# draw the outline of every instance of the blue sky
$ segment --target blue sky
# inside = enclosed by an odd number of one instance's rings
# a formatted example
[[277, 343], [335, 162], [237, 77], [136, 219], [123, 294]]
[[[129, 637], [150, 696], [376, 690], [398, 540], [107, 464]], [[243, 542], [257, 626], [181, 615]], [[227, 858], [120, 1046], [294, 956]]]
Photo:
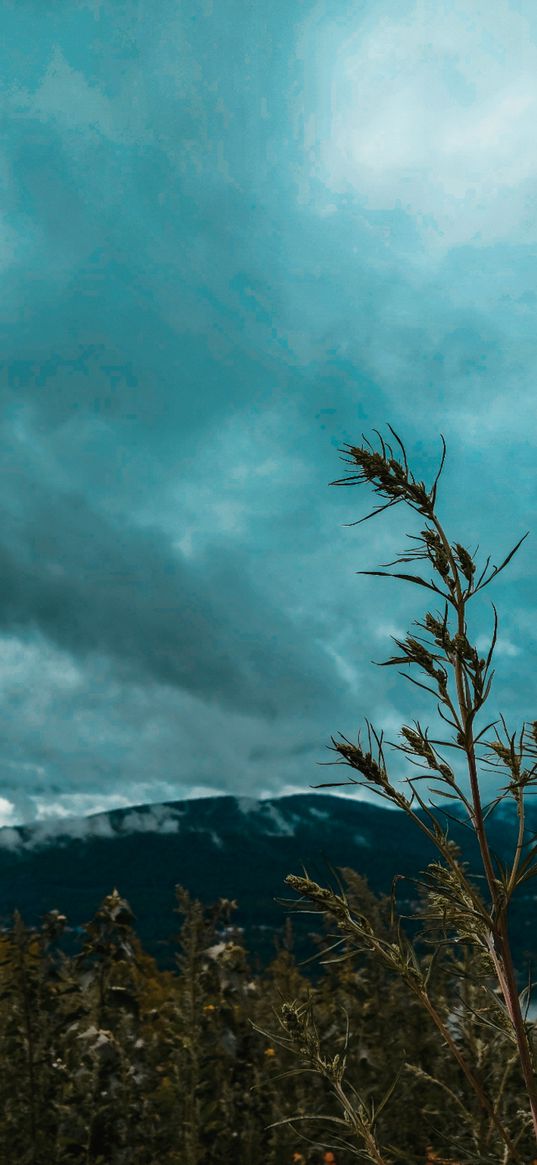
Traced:
[[[327, 488], [341, 470], [337, 447], [389, 422], [402, 434], [419, 476], [433, 474], [443, 431], [449, 447], [439, 509], [454, 538], [501, 556], [528, 529], [533, 534], [495, 588], [501, 623], [491, 714], [503, 709], [513, 725], [537, 715], [535, 668], [537, 265], [537, 11], [523, 0], [387, 2], [219, 0], [99, 0], [66, 4], [19, 0], [2, 7], [2, 278], [0, 672], [3, 726], [0, 760], [0, 821], [11, 822], [216, 792], [259, 796], [302, 790], [343, 770], [319, 770], [331, 733], [353, 735], [365, 715], [394, 737], [401, 722], [427, 717], [427, 702], [392, 672], [370, 666], [424, 609], [413, 589], [354, 574], [391, 558], [415, 524], [398, 509], [363, 527], [344, 528], [367, 510], [365, 492]], [[491, 612], [485, 596], [474, 629], [485, 636]]]

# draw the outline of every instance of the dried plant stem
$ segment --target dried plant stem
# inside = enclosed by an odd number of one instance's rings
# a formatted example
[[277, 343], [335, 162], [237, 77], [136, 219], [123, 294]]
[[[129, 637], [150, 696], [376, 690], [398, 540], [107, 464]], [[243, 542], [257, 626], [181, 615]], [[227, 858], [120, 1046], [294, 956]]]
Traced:
[[442, 1037], [478, 1099], [480, 1104], [490, 1120], [490, 1128], [494, 1127], [503, 1141], [508, 1154], [506, 1161], [519, 1159], [514, 1143], [498, 1115], [496, 1109], [486, 1094], [479, 1079], [473, 1071], [451, 1035], [444, 1021], [432, 1002], [429, 996], [417, 993], [419, 998]]
[[388, 1160], [380, 1150], [373, 1132], [366, 1121], [361, 1120], [352, 1101], [350, 1101], [340, 1081], [331, 1081], [333, 1091], [339, 1102], [349, 1125], [359, 1139], [363, 1141], [364, 1146], [369, 1156], [369, 1160], [377, 1165], [389, 1165]]
[[521, 1067], [528, 1094], [535, 1136], [537, 1142], [537, 1092], [534, 1068], [526, 1029], [521, 1010], [507, 927], [507, 922], [505, 915], [501, 918], [498, 928], [498, 935], [500, 942], [500, 954], [493, 957], [504, 998], [507, 1007], [512, 1021], [519, 1053]]
[[[518, 797], [519, 813], [519, 827], [515, 855], [506, 892], [498, 882], [494, 871], [484, 819], [478, 776], [473, 727], [473, 714], [460, 656], [454, 656], [454, 667], [463, 746], [466, 755], [472, 798], [472, 817], [491, 900], [493, 915], [497, 920], [491, 934], [490, 953], [507, 1010], [510, 1016], [518, 1049], [521, 1067], [527, 1090], [535, 1135], [537, 1141], [537, 1085], [527, 1033], [521, 1009], [510, 944], [506, 909], [514, 887], [523, 844], [524, 830], [523, 796]], [[454, 600], [457, 612], [458, 635], [466, 637], [465, 600], [462, 591], [459, 574], [452, 550], [444, 530], [434, 512], [431, 519], [442, 543], [448, 560], [453, 581]]]
[[502, 1140], [509, 1154], [506, 1160], [520, 1160], [514, 1143], [486, 1092], [477, 1074], [473, 1069], [450, 1032], [446, 1023], [431, 997], [423, 977], [416, 973], [415, 966], [406, 964], [400, 957], [400, 952], [390, 943], [379, 938], [365, 920], [353, 918], [345, 899], [334, 892], [321, 887], [310, 879], [289, 874], [286, 880], [287, 884], [315, 903], [319, 909], [333, 916], [342, 935], [341, 942], [348, 940], [352, 944], [361, 940], [374, 955], [392, 971], [401, 976], [409, 990], [413, 993], [429, 1016], [466, 1079], [484, 1112]]
[[[485, 659], [467, 637], [466, 604], [506, 567], [527, 535], [521, 538], [499, 566], [491, 565], [490, 555], [480, 573], [473, 556], [460, 542], [450, 542], [436, 512], [437, 487], [447, 453], [444, 438], [440, 467], [430, 490], [412, 474], [402, 441], [389, 425], [396, 449], [378, 433], [380, 450], [364, 437], [363, 445], [347, 445], [341, 451], [352, 470], [332, 485], [368, 484], [382, 500], [361, 522], [401, 503], [419, 515], [424, 528], [409, 536], [412, 544], [384, 568], [421, 560], [433, 575], [396, 570], [364, 570], [360, 574], [388, 577], [412, 583], [441, 599], [444, 613], [430, 610], [415, 625], [422, 630], [394, 640], [399, 652], [379, 666], [411, 665], [420, 669], [421, 679], [403, 673], [414, 685], [436, 698], [439, 717], [454, 732], [450, 739], [433, 740], [417, 720], [399, 730], [403, 742], [391, 745], [426, 775], [406, 777], [409, 796], [388, 775], [382, 736], [366, 720], [368, 743], [331, 738], [338, 761], [360, 775], [345, 782], [329, 782], [315, 787], [328, 788], [351, 784], [365, 786], [404, 811], [435, 847], [439, 857], [426, 867], [426, 905], [422, 914], [428, 932], [441, 942], [468, 943], [480, 962], [476, 977], [490, 996], [490, 977], [495, 977], [502, 999], [494, 1002], [495, 1019], [474, 1015], [477, 1022], [509, 1035], [525, 1085], [529, 1114], [523, 1120], [526, 1138], [531, 1128], [537, 1143], [537, 1081], [527, 1026], [523, 1016], [509, 934], [509, 911], [513, 895], [520, 885], [537, 874], [537, 845], [524, 852], [527, 843], [524, 798], [527, 787], [537, 787], [537, 720], [510, 736], [503, 716], [504, 741], [496, 728], [497, 720], [476, 733], [475, 722], [489, 696], [493, 676], [490, 667], [497, 636], [497, 616], [495, 607], [492, 643]], [[390, 965], [417, 995], [487, 1115], [490, 1138], [494, 1128], [504, 1142], [504, 1161], [518, 1159], [519, 1132], [508, 1131], [502, 1117], [499, 1095], [493, 1104], [455, 1036], [429, 992], [430, 970], [425, 973], [411, 943], [399, 928], [397, 944], [386, 943], [363, 917], [352, 919], [346, 900], [306, 879], [289, 878], [288, 883], [336, 918], [340, 930]], [[487, 892], [482, 896], [459, 858], [445, 822], [453, 817], [432, 799], [436, 794], [455, 801], [475, 835]], [[486, 818], [503, 799], [514, 799], [518, 817], [513, 856], [507, 868], [491, 852]], [[501, 767], [508, 773], [508, 781], [485, 814], [480, 787], [481, 765]], [[446, 747], [463, 752], [468, 781], [463, 790], [456, 772], [440, 750]], [[431, 778], [434, 784], [424, 795], [418, 782]], [[494, 728], [497, 739], [483, 741], [484, 734]]]
[[510, 899], [516, 887], [517, 877], [524, 847], [525, 829], [525, 804], [523, 796], [520, 794], [517, 798], [517, 808], [519, 823], [517, 839], [511, 872], [507, 886], [506, 897]]
[[[497, 1092], [495, 1102], [495, 1112], [498, 1112], [502, 1101], [511, 1072], [518, 1061], [518, 1049], [515, 1049], [512, 1055], [507, 1058], [499, 1086]], [[493, 1122], [490, 1122], [488, 1134], [488, 1140], [492, 1132]], [[504, 1157], [504, 1161], [508, 1161], [510, 1157]]]

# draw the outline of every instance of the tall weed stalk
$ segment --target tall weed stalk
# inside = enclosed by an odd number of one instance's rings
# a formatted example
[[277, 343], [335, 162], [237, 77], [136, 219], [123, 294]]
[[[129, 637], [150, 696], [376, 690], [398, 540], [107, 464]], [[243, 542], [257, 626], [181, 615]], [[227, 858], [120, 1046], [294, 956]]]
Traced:
[[[509, 937], [510, 908], [517, 889], [537, 873], [537, 848], [527, 831], [525, 797], [537, 784], [537, 721], [512, 731], [502, 716], [481, 728], [477, 721], [490, 695], [493, 676], [492, 663], [499, 620], [494, 605], [489, 650], [482, 654], [470, 637], [467, 609], [509, 563], [527, 535], [521, 538], [497, 566], [489, 558], [479, 566], [473, 553], [448, 535], [437, 513], [437, 490], [447, 451], [443, 437], [440, 467], [430, 489], [411, 472], [403, 442], [390, 426], [390, 440], [377, 433], [378, 444], [347, 445], [340, 450], [349, 469], [333, 486], [369, 485], [380, 500], [362, 522], [400, 504], [419, 514], [421, 530], [408, 536], [411, 545], [384, 568], [358, 573], [401, 580], [426, 591], [434, 604], [415, 625], [416, 630], [395, 642], [396, 652], [380, 666], [411, 668], [401, 674], [435, 699], [438, 715], [447, 732], [438, 740], [418, 721], [401, 727], [399, 740], [390, 745], [404, 758], [410, 770], [402, 782], [390, 774], [383, 735], [366, 720], [366, 739], [331, 738], [337, 761], [352, 770], [346, 782], [323, 783], [315, 788], [331, 788], [350, 784], [364, 786], [405, 813], [436, 848], [438, 856], [425, 870], [423, 915], [434, 956], [426, 959], [396, 918], [391, 936], [380, 933], [366, 916], [354, 912], [340, 883], [337, 891], [320, 886], [307, 877], [287, 876], [286, 883], [300, 895], [299, 906], [312, 905], [337, 925], [336, 947], [343, 946], [343, 959], [359, 950], [369, 952], [404, 981], [438, 1031], [480, 1110], [479, 1135], [473, 1130], [474, 1150], [467, 1147], [467, 1160], [521, 1161], [521, 1139], [530, 1128], [537, 1143], [537, 1089], [531, 1026], [524, 1015], [531, 987], [520, 994]], [[474, 1050], [464, 1045], [464, 1025], [435, 1000], [432, 967], [448, 942], [469, 953], [480, 1002], [473, 1004], [481, 1042], [507, 1036], [511, 1050], [509, 1063], [517, 1065], [526, 1098], [514, 1118], [502, 1109], [502, 1091], [491, 1092], [476, 1065]], [[359, 1155], [371, 1161], [387, 1161], [376, 1139], [374, 1111], [368, 1119], [362, 1103], [355, 1097], [352, 1120], [348, 1112], [349, 1088], [342, 1103], [344, 1123], [358, 1135]], [[510, 861], [505, 865], [492, 851], [487, 830], [488, 818], [504, 801], [514, 804], [516, 824]], [[465, 822], [475, 836], [481, 869], [469, 871], [449, 835], [450, 818]], [[503, 782], [491, 804], [484, 804], [482, 776], [492, 768], [501, 770]], [[345, 1055], [333, 1070], [314, 1049], [310, 1039], [311, 1064], [320, 1071], [335, 1071], [339, 1090], [344, 1077]], [[471, 1008], [467, 991], [461, 989], [461, 1008]], [[280, 1018], [289, 1025], [289, 1011]]]

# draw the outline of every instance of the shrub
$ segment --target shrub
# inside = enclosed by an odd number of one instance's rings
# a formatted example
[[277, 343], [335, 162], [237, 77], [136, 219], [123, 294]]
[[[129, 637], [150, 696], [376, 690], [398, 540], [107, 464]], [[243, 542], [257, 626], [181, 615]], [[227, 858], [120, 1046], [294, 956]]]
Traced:
[[[511, 731], [503, 717], [482, 727], [479, 720], [490, 693], [498, 620], [494, 606], [490, 647], [484, 656], [470, 639], [467, 608], [507, 565], [523, 541], [523, 537], [497, 567], [487, 558], [483, 566], [459, 541], [450, 540], [437, 514], [437, 490], [446, 452], [444, 440], [440, 467], [430, 490], [411, 473], [403, 443], [390, 426], [390, 442], [378, 434], [379, 444], [347, 445], [340, 451], [351, 469], [333, 485], [369, 484], [381, 501], [361, 522], [399, 504], [419, 514], [421, 530], [409, 536], [412, 545], [383, 569], [358, 573], [399, 579], [427, 591], [435, 603], [406, 637], [394, 640], [397, 650], [382, 666], [410, 667], [415, 674], [402, 673], [413, 683], [434, 697], [444, 734], [440, 740], [418, 721], [401, 727], [399, 740], [391, 745], [414, 770], [402, 783], [391, 777], [383, 734], [366, 720], [366, 734], [354, 742], [343, 736], [331, 739], [337, 761], [352, 770], [347, 781], [322, 784], [319, 789], [351, 784], [368, 788], [408, 816], [435, 847], [438, 856], [424, 871], [418, 934], [409, 935], [393, 907], [383, 919], [372, 905], [341, 885], [322, 887], [305, 876], [288, 875], [287, 884], [300, 895], [298, 906], [313, 906], [335, 926], [332, 960], [372, 962], [396, 978], [424, 1015], [425, 1031], [435, 1030], [452, 1062], [426, 1068], [422, 1058], [398, 1067], [420, 1081], [432, 1119], [430, 1137], [447, 1134], [442, 1114], [449, 1113], [450, 1134], [449, 1156], [463, 1162], [527, 1162], [537, 1149], [537, 1098], [532, 1027], [524, 1016], [530, 988], [520, 995], [509, 939], [510, 908], [518, 888], [537, 873], [537, 849], [526, 831], [525, 795], [537, 785], [537, 722]], [[280, 1011], [280, 1039], [309, 1067], [326, 1079], [339, 1102], [345, 1137], [338, 1142], [377, 1165], [406, 1159], [411, 1147], [403, 1129], [403, 1145], [385, 1141], [394, 1124], [386, 1116], [402, 1088], [401, 1079], [393, 1079], [384, 1095], [365, 1095], [352, 1083], [350, 1033], [334, 1057], [323, 1050], [312, 1007], [287, 1002]], [[490, 849], [486, 819], [506, 801], [515, 805], [516, 825], [510, 864], [503, 866]], [[481, 869], [468, 870], [448, 834], [451, 816], [464, 821], [476, 837]], [[490, 806], [483, 803], [481, 774], [492, 767], [501, 771], [505, 781]], [[422, 574], [390, 568], [423, 563]], [[431, 1088], [444, 1098], [441, 1110], [430, 1100]], [[418, 1116], [414, 1109], [415, 1141]]]

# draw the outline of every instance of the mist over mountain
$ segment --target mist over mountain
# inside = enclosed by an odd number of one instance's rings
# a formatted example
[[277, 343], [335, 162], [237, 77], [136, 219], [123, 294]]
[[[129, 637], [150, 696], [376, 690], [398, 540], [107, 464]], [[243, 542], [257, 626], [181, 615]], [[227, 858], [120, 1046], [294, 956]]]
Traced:
[[[270, 960], [289, 911], [274, 899], [293, 897], [283, 881], [287, 873], [301, 873], [303, 868], [325, 885], [332, 877], [330, 867], [350, 867], [365, 876], [374, 891], [390, 892], [395, 874], [405, 878], [397, 883], [401, 909], [419, 896], [416, 880], [434, 855], [425, 838], [403, 813], [343, 796], [310, 793], [261, 800], [230, 796], [201, 798], [115, 810], [85, 818], [58, 820], [0, 830], [0, 918], [5, 923], [15, 908], [33, 925], [47, 911], [56, 908], [68, 916], [70, 926], [76, 929], [91, 918], [103, 897], [115, 887], [131, 902], [142, 944], [165, 966], [173, 966], [174, 938], [181, 924], [175, 912], [175, 885], [184, 885], [192, 895], [210, 904], [221, 896], [239, 901], [234, 922], [244, 929], [244, 938], [253, 958]], [[513, 908], [513, 940], [519, 966], [537, 953], [537, 946], [532, 919], [536, 900], [530, 880]], [[501, 807], [489, 819], [492, 848], [500, 858], [507, 857], [513, 836], [510, 811]], [[297, 952], [304, 958], [315, 952], [309, 933], [322, 930], [320, 918], [291, 915], [296, 931]], [[469, 829], [456, 820], [449, 823], [450, 834], [478, 872], [476, 849]]]

